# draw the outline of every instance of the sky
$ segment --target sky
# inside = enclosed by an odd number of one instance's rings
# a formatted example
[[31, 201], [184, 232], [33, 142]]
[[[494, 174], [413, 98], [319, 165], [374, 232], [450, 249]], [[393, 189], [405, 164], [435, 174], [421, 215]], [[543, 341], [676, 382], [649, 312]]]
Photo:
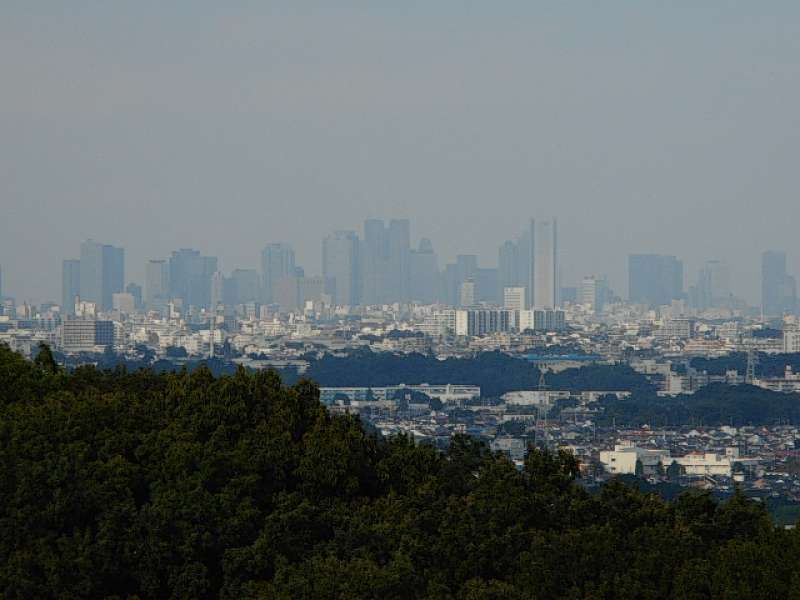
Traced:
[[684, 260], [688, 286], [705, 259], [730, 261], [733, 291], [753, 303], [760, 302], [760, 253], [766, 249], [786, 250], [790, 271], [800, 277], [800, 3], [793, 1], [650, 1], [356, 2], [93, 1], [67, 2], [4, 0], [0, 5], [0, 254], [4, 294], [23, 300], [59, 299], [61, 259], [78, 257], [80, 241], [90, 238], [126, 248], [126, 280], [142, 283], [146, 261], [188, 246], [219, 257], [223, 270], [258, 267], [260, 249], [268, 242], [290, 241], [307, 273], [319, 273], [321, 237], [336, 229], [360, 229], [365, 217], [411, 218], [413, 242], [430, 237], [443, 265], [457, 254], [478, 254], [481, 266], [496, 266], [498, 245], [521, 234], [529, 217], [558, 217], [563, 281], [574, 284], [586, 274], [606, 274], [619, 293], [626, 294], [627, 253], [673, 253]]

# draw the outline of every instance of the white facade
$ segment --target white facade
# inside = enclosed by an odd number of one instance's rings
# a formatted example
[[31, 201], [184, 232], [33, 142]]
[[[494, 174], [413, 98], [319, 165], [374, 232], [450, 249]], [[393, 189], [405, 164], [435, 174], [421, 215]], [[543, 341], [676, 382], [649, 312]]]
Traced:
[[783, 336], [783, 353], [800, 353], [800, 328], [794, 327], [790, 328], [784, 329]]
[[506, 287], [504, 290], [504, 308], [517, 311], [521, 311], [526, 309], [526, 302], [525, 287]]
[[629, 445], [619, 444], [612, 450], [600, 451], [600, 461], [607, 472], [614, 474], [636, 474], [637, 461], [641, 463], [644, 474], [657, 472], [660, 464], [664, 469], [672, 463], [668, 450], [657, 449], [651, 450]]

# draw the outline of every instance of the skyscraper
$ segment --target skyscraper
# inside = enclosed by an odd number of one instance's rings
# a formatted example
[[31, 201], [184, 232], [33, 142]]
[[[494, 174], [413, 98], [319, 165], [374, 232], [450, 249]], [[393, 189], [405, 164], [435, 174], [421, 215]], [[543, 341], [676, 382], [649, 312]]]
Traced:
[[75, 312], [75, 303], [76, 299], [80, 294], [80, 260], [74, 259], [67, 259], [62, 262], [62, 313], [65, 315], [73, 315]]
[[440, 292], [440, 283], [437, 256], [434, 251], [432, 243], [429, 239], [422, 238], [417, 249], [410, 252], [409, 263], [409, 275], [410, 285], [409, 300], [425, 304], [432, 304], [439, 300]]
[[147, 310], [156, 310], [164, 313], [170, 299], [170, 287], [169, 264], [166, 260], [149, 260], [146, 266], [145, 281], [145, 302]]
[[357, 234], [353, 231], [338, 231], [324, 238], [322, 246], [322, 257], [323, 277], [333, 280], [334, 292], [334, 304], [342, 306], [350, 306], [359, 304], [360, 286], [359, 277], [360, 273], [359, 262], [359, 240]]
[[519, 245], [512, 241], [508, 240], [499, 247], [498, 254], [498, 287], [502, 289], [516, 287], [520, 284], [519, 275], [520, 271], [519, 258]]
[[718, 260], [708, 260], [699, 272], [695, 291], [694, 304], [696, 308], [703, 310], [711, 308], [729, 307], [731, 303], [730, 272], [726, 262]]
[[199, 251], [191, 249], [181, 249], [173, 252], [169, 260], [170, 294], [172, 298], [182, 298], [185, 307], [193, 306], [207, 309], [211, 304], [211, 284], [212, 276], [218, 269], [216, 257], [202, 256]]
[[260, 296], [259, 291], [259, 279], [258, 272], [254, 269], [235, 269], [231, 274], [231, 279], [233, 302], [236, 304], [244, 304], [258, 301]]
[[592, 275], [583, 278], [579, 292], [579, 296], [578, 300], [580, 304], [591, 306], [592, 311], [596, 314], [601, 314], [610, 294], [607, 281], [603, 278]]
[[793, 313], [796, 309], [797, 301], [795, 280], [786, 271], [786, 253], [781, 251], [767, 251], [762, 254], [762, 312], [765, 317], [780, 317], [787, 313]]
[[387, 226], [380, 219], [369, 219], [364, 222], [364, 239], [361, 245], [360, 260], [362, 288], [362, 302], [366, 304], [381, 304], [407, 301], [410, 293], [410, 225], [407, 219], [392, 219]]
[[296, 275], [295, 255], [291, 246], [287, 243], [270, 243], [262, 249], [261, 262], [262, 286], [262, 297], [264, 302], [268, 304], [275, 301], [274, 296], [279, 281], [284, 278]]
[[531, 277], [533, 292], [533, 302], [535, 307], [540, 309], [555, 308], [559, 303], [559, 275], [558, 254], [557, 223], [556, 219], [531, 220], [531, 233], [533, 252], [532, 262], [533, 266]]
[[683, 298], [683, 263], [674, 256], [649, 254], [636, 254], [629, 256], [629, 299], [632, 303], [643, 304], [649, 306], [660, 306], [670, 304], [673, 300]]
[[124, 286], [124, 249], [105, 244], [101, 244], [89, 240], [81, 244], [80, 275], [80, 295], [82, 300], [95, 303], [99, 310], [109, 310], [113, 309], [113, 294], [123, 292]]

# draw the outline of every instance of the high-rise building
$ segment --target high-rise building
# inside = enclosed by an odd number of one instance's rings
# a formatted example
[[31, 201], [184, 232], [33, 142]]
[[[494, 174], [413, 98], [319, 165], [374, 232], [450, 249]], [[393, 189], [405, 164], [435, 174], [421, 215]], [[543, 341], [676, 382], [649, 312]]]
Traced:
[[522, 283], [519, 278], [520, 270], [520, 266], [519, 245], [511, 240], [505, 242], [500, 247], [498, 251], [498, 287], [501, 289], [516, 287]]
[[69, 318], [62, 323], [61, 338], [61, 344], [64, 351], [69, 353], [78, 352], [100, 352], [114, 345], [114, 321], [87, 319], [75, 319]]
[[462, 284], [469, 279], [475, 281], [478, 277], [477, 255], [457, 255], [456, 262], [446, 265], [443, 276], [444, 282], [444, 297], [445, 303], [451, 306], [455, 306], [460, 305], [460, 292]]
[[388, 243], [389, 277], [387, 283], [389, 287], [386, 291], [386, 297], [388, 302], [405, 302], [409, 301], [410, 283], [410, 272], [409, 268], [410, 252], [410, 222], [406, 219], [393, 219], [389, 221], [388, 232]]
[[541, 219], [531, 221], [531, 232], [533, 243], [533, 269], [531, 277], [533, 289], [533, 302], [535, 307], [543, 309], [554, 308], [559, 305], [559, 279], [557, 224], [556, 219]]
[[191, 249], [181, 249], [173, 252], [169, 260], [170, 298], [180, 298], [187, 309], [192, 306], [205, 309], [211, 305], [211, 281], [213, 274], [218, 271], [217, 257], [202, 256], [199, 251]]
[[101, 244], [89, 240], [81, 244], [80, 275], [80, 295], [82, 300], [95, 303], [100, 310], [111, 310], [113, 306], [113, 294], [122, 292], [124, 288], [124, 249], [105, 244]]
[[75, 306], [76, 300], [80, 295], [80, 260], [74, 259], [67, 259], [62, 262], [62, 312], [65, 316], [75, 314]]
[[472, 278], [468, 278], [461, 283], [459, 290], [459, 306], [464, 307], [470, 307], [476, 305], [476, 283]]
[[420, 241], [418, 249], [410, 251], [409, 266], [410, 291], [409, 300], [424, 304], [431, 304], [437, 302], [440, 297], [440, 276], [437, 259], [432, 243], [429, 239], [423, 237]]
[[526, 292], [525, 287], [506, 287], [504, 290], [504, 308], [517, 311], [525, 310], [527, 307], [525, 291]]
[[785, 314], [795, 312], [797, 303], [795, 279], [786, 272], [786, 254], [781, 251], [767, 251], [762, 254], [762, 312], [765, 317], [779, 317]]
[[259, 288], [259, 279], [258, 272], [254, 269], [235, 269], [231, 274], [230, 278], [232, 287], [233, 297], [233, 304], [244, 304], [258, 301], [260, 297]]
[[169, 264], [167, 260], [149, 260], [146, 266], [145, 279], [145, 304], [147, 309], [165, 312], [170, 299], [170, 287]]
[[502, 291], [499, 287], [498, 282], [498, 270], [495, 268], [478, 268], [475, 277], [476, 287], [475, 291], [476, 301], [479, 302], [498, 305], [502, 302]]
[[730, 286], [730, 272], [726, 262], [718, 260], [708, 260], [698, 274], [697, 283], [695, 287], [695, 296], [692, 303], [697, 308], [703, 310], [711, 308], [719, 308], [730, 307], [732, 301]]
[[334, 304], [341, 306], [351, 306], [360, 304], [360, 292], [359, 241], [357, 234], [353, 231], [338, 231], [324, 238], [322, 246], [322, 259], [323, 277], [333, 280], [334, 294]]
[[579, 303], [587, 306], [596, 314], [601, 314], [610, 295], [610, 291], [606, 279], [592, 275], [583, 278], [580, 289], [578, 299]]
[[262, 290], [262, 297], [264, 302], [268, 304], [274, 302], [274, 293], [279, 281], [286, 277], [292, 277], [296, 275], [295, 255], [291, 246], [287, 243], [270, 243], [262, 249], [261, 260]]
[[681, 299], [683, 295], [683, 263], [674, 256], [649, 254], [629, 255], [629, 300], [633, 303], [651, 306], [659, 306], [671, 304], [672, 300]]
[[364, 239], [361, 245], [360, 262], [362, 286], [362, 301], [366, 304], [382, 304], [408, 301], [410, 292], [410, 225], [407, 219], [392, 219], [387, 226], [380, 219], [367, 219], [364, 224]]
[[137, 310], [142, 308], [143, 299], [142, 286], [136, 283], [130, 282], [125, 288], [125, 292], [129, 294], [133, 297], [135, 307]]

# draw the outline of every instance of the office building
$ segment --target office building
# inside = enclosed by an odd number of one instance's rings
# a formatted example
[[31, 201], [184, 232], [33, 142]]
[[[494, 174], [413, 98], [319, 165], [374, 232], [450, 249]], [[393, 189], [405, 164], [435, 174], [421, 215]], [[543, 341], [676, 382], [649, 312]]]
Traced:
[[557, 219], [540, 219], [531, 221], [531, 232], [533, 243], [533, 270], [531, 276], [533, 291], [533, 302], [535, 307], [541, 309], [553, 309], [559, 305], [559, 275], [558, 254]]
[[409, 300], [422, 304], [432, 304], [439, 301], [441, 284], [437, 256], [434, 251], [432, 243], [429, 239], [422, 238], [417, 250], [411, 250], [409, 258], [409, 275], [410, 287]]
[[783, 334], [783, 353], [800, 353], [800, 327], [794, 325], [785, 327]]
[[292, 277], [296, 276], [295, 254], [291, 246], [287, 243], [271, 243], [264, 247], [261, 254], [262, 297], [263, 301], [268, 304], [274, 302], [274, 293], [279, 281], [286, 277]]
[[469, 278], [461, 283], [459, 293], [459, 306], [466, 307], [474, 306], [476, 303], [476, 285], [473, 279]]
[[130, 314], [134, 313], [136, 309], [135, 297], [129, 293], [115, 293], [112, 297], [112, 304], [113, 310], [121, 313]]
[[143, 305], [143, 294], [142, 287], [138, 284], [132, 282], [125, 286], [125, 292], [129, 294], [133, 297], [135, 306], [137, 310], [141, 309]]
[[787, 273], [785, 252], [779, 251], [767, 251], [762, 254], [762, 312], [765, 317], [780, 317], [786, 314], [793, 314], [797, 308], [796, 287], [794, 278]]
[[525, 310], [527, 306], [526, 302], [525, 287], [506, 287], [504, 290], [504, 300], [503, 304], [504, 308], [515, 311]]
[[444, 298], [445, 303], [451, 306], [456, 306], [460, 305], [460, 296], [462, 284], [469, 279], [475, 281], [478, 275], [477, 256], [473, 255], [457, 255], [455, 263], [446, 264], [443, 276]]
[[62, 324], [62, 348], [66, 353], [89, 352], [101, 352], [114, 345], [114, 321], [87, 319], [67, 319]]
[[718, 260], [708, 260], [698, 273], [697, 282], [694, 288], [694, 295], [690, 299], [693, 306], [701, 310], [713, 308], [727, 308], [731, 306], [732, 300], [730, 285], [730, 271], [726, 262]]
[[631, 303], [640, 304], [652, 307], [672, 304], [671, 301], [683, 298], [683, 263], [674, 256], [649, 254], [629, 255], [629, 299]]
[[113, 294], [123, 292], [124, 288], [124, 250], [107, 244], [101, 244], [89, 240], [81, 244], [80, 273], [80, 279], [79, 290], [81, 299], [87, 301], [95, 303], [100, 310], [111, 310], [113, 303]]
[[592, 275], [583, 278], [580, 289], [578, 300], [580, 304], [587, 306], [594, 314], [598, 314], [602, 313], [606, 303], [610, 298], [610, 291], [606, 279]]
[[202, 308], [208, 308], [211, 304], [211, 283], [212, 277], [218, 270], [217, 257], [202, 256], [199, 251], [192, 249], [181, 249], [173, 252], [169, 260], [170, 298], [177, 298], [182, 300], [185, 308], [195, 307]]
[[260, 289], [258, 272], [254, 269], [235, 269], [230, 276], [232, 291], [231, 303], [237, 305], [260, 301]]
[[146, 264], [145, 279], [145, 305], [148, 310], [154, 310], [164, 313], [170, 299], [170, 287], [169, 264], [167, 260], [151, 260]]
[[80, 295], [80, 260], [74, 259], [67, 259], [62, 262], [62, 313], [65, 315], [75, 315], [75, 305], [77, 300]]
[[357, 234], [353, 231], [338, 231], [324, 238], [322, 246], [322, 263], [323, 277], [333, 281], [333, 304], [340, 306], [351, 306], [358, 305], [361, 301], [360, 295], [361, 291], [359, 256], [359, 240]]
[[[520, 266], [519, 247], [517, 243], [509, 240], [503, 243], [498, 250], [498, 285], [500, 289], [512, 288], [520, 285]], [[522, 307], [527, 309], [527, 306]]]
[[410, 223], [404, 219], [392, 219], [387, 227], [381, 219], [367, 219], [364, 224], [364, 238], [360, 246], [361, 294], [363, 304], [385, 304], [408, 301], [410, 290]]

